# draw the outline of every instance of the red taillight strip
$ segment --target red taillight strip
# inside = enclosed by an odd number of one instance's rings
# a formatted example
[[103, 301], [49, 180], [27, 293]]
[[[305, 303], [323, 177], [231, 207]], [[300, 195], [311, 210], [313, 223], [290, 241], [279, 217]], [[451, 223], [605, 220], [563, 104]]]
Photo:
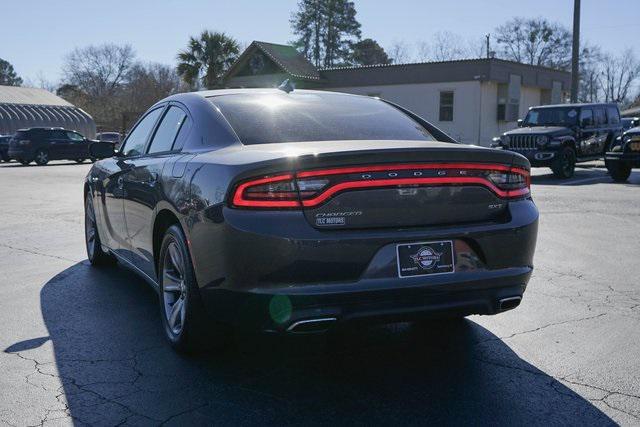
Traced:
[[313, 207], [318, 205], [339, 192], [351, 189], [390, 187], [412, 185], [446, 185], [469, 184], [477, 184], [485, 186], [489, 188], [499, 196], [505, 198], [522, 196], [529, 193], [529, 189], [525, 188], [514, 190], [501, 190], [494, 184], [485, 178], [477, 177], [445, 177], [441, 178], [435, 177], [430, 178], [415, 178], [391, 179], [364, 181], [354, 181], [339, 183], [331, 187], [316, 197], [302, 201], [303, 206], [308, 207]]
[[[466, 163], [405, 163], [401, 164], [386, 164], [357, 167], [344, 167], [282, 174], [248, 181], [238, 185], [233, 196], [233, 205], [240, 207], [269, 208], [286, 208], [313, 207], [317, 206], [339, 192], [351, 189], [392, 187], [415, 185], [449, 185], [470, 184], [481, 185], [488, 188], [500, 197], [507, 198], [524, 196], [530, 194], [530, 172], [525, 169], [498, 164]], [[245, 190], [250, 187], [271, 183], [292, 180], [301, 178], [359, 173], [386, 171], [410, 170], [411, 169], [449, 169], [495, 171], [512, 172], [524, 176], [526, 187], [513, 190], [505, 190], [501, 189], [488, 179], [483, 177], [414, 177], [408, 178], [374, 179], [363, 181], [351, 181], [341, 182], [331, 185], [318, 195], [309, 199], [297, 200], [258, 200], [245, 198]]]
[[276, 208], [282, 208], [301, 207], [299, 200], [274, 200], [270, 201], [262, 200], [248, 200], [243, 197], [246, 188], [263, 184], [291, 180], [294, 178], [293, 174], [283, 174], [281, 175], [273, 176], [255, 180], [253, 180], [240, 184], [236, 189], [233, 198], [233, 205], [243, 207], [253, 207]]
[[403, 164], [387, 164], [358, 167], [353, 167], [335, 168], [319, 170], [304, 171], [296, 174], [297, 178], [342, 174], [383, 171], [405, 170], [412, 169], [463, 169], [484, 170], [491, 171], [495, 170], [500, 171], [511, 171], [525, 175], [530, 174], [527, 170], [515, 167], [498, 164], [466, 163], [435, 163], [415, 164], [405, 163]]

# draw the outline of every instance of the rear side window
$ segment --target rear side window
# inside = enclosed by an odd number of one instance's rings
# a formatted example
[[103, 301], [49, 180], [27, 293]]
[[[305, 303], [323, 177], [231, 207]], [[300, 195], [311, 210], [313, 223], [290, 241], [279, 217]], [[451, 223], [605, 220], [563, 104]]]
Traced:
[[250, 93], [224, 95], [208, 98], [212, 103], [218, 107], [236, 133], [243, 144], [259, 144], [289, 142], [351, 140], [419, 140], [430, 141], [434, 140], [427, 130], [400, 110], [378, 99], [334, 93], [325, 93], [295, 92], [287, 93], [286, 92]]
[[152, 141], [148, 153], [154, 153], [171, 151], [178, 135], [187, 120], [187, 116], [183, 110], [174, 106], [170, 106], [157, 129]]
[[604, 108], [595, 108], [594, 111], [594, 120], [596, 125], [603, 125], [607, 123], [607, 121]]
[[580, 125], [583, 126], [592, 126], [594, 122], [593, 121], [593, 111], [590, 109], [583, 108], [580, 113]]
[[608, 107], [607, 108], [607, 112], [608, 120], [609, 124], [619, 124], [620, 122], [619, 112], [617, 108], [610, 106]]

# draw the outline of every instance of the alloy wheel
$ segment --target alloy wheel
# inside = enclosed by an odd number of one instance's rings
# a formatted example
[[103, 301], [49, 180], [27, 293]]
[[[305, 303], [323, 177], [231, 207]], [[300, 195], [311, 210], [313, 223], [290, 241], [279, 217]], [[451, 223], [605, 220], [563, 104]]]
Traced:
[[175, 241], [171, 241], [168, 246], [165, 255], [162, 272], [163, 276], [162, 289], [163, 293], [164, 309], [168, 327], [174, 335], [179, 335], [183, 330], [186, 312], [187, 286], [185, 282], [185, 266], [183, 257], [178, 245]]
[[39, 165], [44, 165], [44, 164], [48, 163], [49, 159], [48, 158], [48, 154], [46, 151], [42, 151], [42, 150], [38, 152], [37, 151], [35, 158], [36, 163]]

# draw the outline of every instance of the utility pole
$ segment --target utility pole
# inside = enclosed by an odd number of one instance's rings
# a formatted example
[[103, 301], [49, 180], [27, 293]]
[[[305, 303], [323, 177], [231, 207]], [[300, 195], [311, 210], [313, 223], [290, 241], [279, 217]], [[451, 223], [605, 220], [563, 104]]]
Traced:
[[487, 34], [486, 37], [486, 56], [488, 60], [491, 57], [490, 52], [490, 34]]
[[580, 24], [580, 0], [574, 0], [573, 32], [572, 57], [572, 71], [571, 94], [571, 102], [573, 103], [577, 102], [579, 85], [579, 52], [580, 46], [579, 42]]

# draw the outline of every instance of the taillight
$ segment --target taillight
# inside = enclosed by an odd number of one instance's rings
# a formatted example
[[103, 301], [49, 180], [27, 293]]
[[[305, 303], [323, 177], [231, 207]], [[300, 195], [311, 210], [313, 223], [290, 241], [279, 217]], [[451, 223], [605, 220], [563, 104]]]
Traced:
[[233, 198], [233, 205], [239, 207], [272, 208], [285, 208], [300, 207], [300, 202], [294, 180], [293, 174], [284, 174], [247, 181], [241, 184], [236, 188]]
[[249, 208], [288, 208], [317, 207], [341, 192], [353, 190], [392, 187], [444, 186], [449, 185], [477, 185], [486, 187], [502, 198], [509, 199], [525, 197], [530, 193], [530, 175], [528, 170], [502, 165], [488, 164], [428, 163], [426, 164], [408, 164], [378, 165], [324, 169], [282, 174], [249, 180], [237, 186], [233, 195], [233, 206]]

